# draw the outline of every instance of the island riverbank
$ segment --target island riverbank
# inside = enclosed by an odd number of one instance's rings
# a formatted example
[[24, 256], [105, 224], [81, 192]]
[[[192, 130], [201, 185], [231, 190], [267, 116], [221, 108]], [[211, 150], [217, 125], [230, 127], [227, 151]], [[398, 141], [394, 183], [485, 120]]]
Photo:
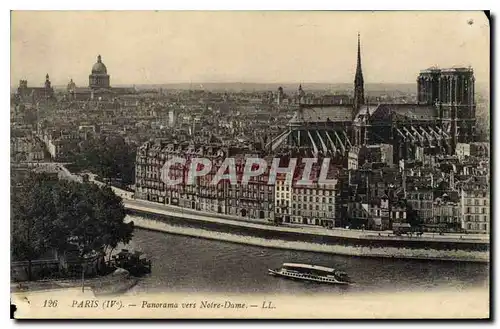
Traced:
[[[194, 218], [200, 216], [192, 214], [177, 214], [164, 210], [154, 209], [146, 210], [136, 207], [132, 210], [129, 204], [130, 214], [126, 217], [125, 221], [134, 221], [135, 226], [139, 228], [167, 233], [228, 242], [274, 248], [316, 252], [365, 257], [399, 258], [450, 261], [489, 262], [489, 248], [489, 244], [484, 243], [460, 241], [465, 244], [464, 249], [457, 248], [449, 238], [439, 242], [434, 241], [434, 245], [441, 248], [429, 248], [426, 240], [422, 241], [417, 238], [392, 240], [373, 240], [368, 237], [361, 239], [323, 235], [317, 235], [311, 240], [311, 234], [301, 234], [298, 238], [296, 232], [288, 231], [292, 228], [277, 228], [264, 225], [244, 223], [240, 226], [229, 226], [225, 224], [219, 224], [214, 218], [204, 218], [208, 221], [200, 223]], [[389, 246], [386, 241], [398, 242], [401, 246]], [[306, 241], [300, 238], [306, 238], [312, 241]], [[252, 230], [247, 230], [249, 224]], [[197, 222], [193, 226], [193, 220]], [[270, 230], [272, 236], [268, 235]]]
[[489, 250], [489, 236], [484, 234], [469, 234], [447, 233], [442, 235], [431, 233], [426, 233], [422, 236], [417, 237], [397, 236], [390, 231], [353, 230], [340, 228], [327, 229], [323, 227], [308, 225], [283, 225], [275, 226], [265, 219], [252, 219], [216, 213], [211, 213], [169, 205], [165, 205], [149, 201], [123, 198], [124, 206], [130, 214], [143, 214], [149, 217], [167, 219], [171, 222], [176, 221], [180, 223], [195, 223], [200, 226], [210, 229], [224, 227], [231, 227], [230, 232], [246, 230], [263, 230], [278, 234], [282, 232], [291, 233], [297, 233], [299, 238], [310, 235], [333, 239], [333, 238], [349, 240], [367, 241], [371, 244], [375, 241], [382, 243], [395, 243], [396, 247], [404, 243], [414, 244], [421, 248], [421, 242], [432, 245], [449, 247], [445, 244], [457, 244], [465, 248], [477, 248], [481, 250]]

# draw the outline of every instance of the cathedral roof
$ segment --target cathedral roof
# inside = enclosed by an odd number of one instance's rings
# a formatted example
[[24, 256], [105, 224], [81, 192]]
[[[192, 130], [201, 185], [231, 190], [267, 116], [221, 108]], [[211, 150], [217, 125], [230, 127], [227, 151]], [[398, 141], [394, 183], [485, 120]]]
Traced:
[[438, 114], [437, 110], [434, 106], [430, 105], [416, 104], [395, 104], [393, 105], [385, 104], [381, 106], [387, 107], [395, 114], [396, 118], [398, 118], [415, 121], [423, 121], [432, 120], [436, 118]]
[[393, 120], [427, 121], [435, 119], [438, 115], [437, 110], [434, 106], [421, 104], [396, 104], [386, 103], [388, 104], [383, 104], [363, 106], [359, 111], [354, 120], [360, 121], [369, 112], [370, 120], [383, 121], [389, 122], [393, 117]]
[[107, 69], [103, 62], [102, 64], [101, 56], [99, 55], [98, 54], [97, 61], [93, 66], [92, 69], [92, 74], [107, 74]]
[[307, 122], [311, 123], [334, 122], [343, 122], [352, 120], [352, 106], [348, 105], [331, 105], [327, 106], [315, 106], [305, 107], [296, 111], [295, 116], [291, 119], [290, 123], [296, 123]]

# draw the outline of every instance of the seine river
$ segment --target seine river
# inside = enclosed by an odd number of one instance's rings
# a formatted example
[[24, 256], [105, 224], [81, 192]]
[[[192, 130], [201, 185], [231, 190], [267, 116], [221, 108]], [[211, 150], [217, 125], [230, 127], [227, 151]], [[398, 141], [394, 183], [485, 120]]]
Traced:
[[[265, 248], [168, 234], [140, 229], [135, 229], [133, 240], [127, 248], [144, 252], [153, 262], [152, 274], [142, 278], [136, 286], [131, 289], [128, 293], [159, 292], [199, 292], [244, 293], [256, 292], [265, 293], [304, 293], [308, 294], [327, 293], [378, 292], [401, 291], [420, 291], [446, 288], [459, 291], [471, 288], [481, 288], [488, 289], [489, 264], [479, 263], [448, 262], [355, 257]], [[276, 268], [285, 262], [300, 262], [333, 267], [346, 271], [357, 284], [348, 287], [302, 282], [273, 277], [267, 274], [268, 268]]]

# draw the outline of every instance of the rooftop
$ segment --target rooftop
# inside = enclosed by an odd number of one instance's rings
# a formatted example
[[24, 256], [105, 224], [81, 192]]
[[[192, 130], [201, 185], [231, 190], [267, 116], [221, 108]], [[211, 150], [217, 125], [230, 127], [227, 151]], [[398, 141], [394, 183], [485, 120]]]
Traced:
[[318, 105], [316, 106], [312, 106], [302, 107], [296, 111], [294, 116], [290, 121], [290, 123], [301, 123], [310, 122], [315, 123], [338, 122], [344, 122], [352, 120], [352, 106], [346, 105], [336, 105], [322, 106]]
[[456, 66], [458, 67], [445, 68], [431, 67], [420, 71], [420, 73], [445, 73], [460, 72], [464, 72], [473, 73], [473, 69], [469, 67], [462, 67]]
[[376, 105], [368, 105], [364, 106], [360, 109], [355, 117], [354, 122], [361, 122], [365, 120], [383, 121], [390, 122], [391, 118], [397, 120], [399, 119], [408, 120], [424, 121], [436, 119], [438, 114], [436, 108], [430, 105], [418, 104], [401, 104], [383, 103]]

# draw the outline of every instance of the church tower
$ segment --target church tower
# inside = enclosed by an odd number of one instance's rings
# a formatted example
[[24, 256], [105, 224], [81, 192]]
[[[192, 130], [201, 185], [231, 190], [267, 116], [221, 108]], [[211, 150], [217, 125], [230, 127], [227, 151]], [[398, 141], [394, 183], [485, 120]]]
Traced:
[[45, 87], [43, 91], [44, 93], [45, 99], [49, 99], [53, 98], [54, 94], [54, 91], [51, 85], [49, 74], [47, 72], [46, 77], [46, 79], [44, 84], [44, 88]]
[[354, 111], [356, 114], [359, 109], [364, 103], [364, 82], [361, 63], [360, 37], [360, 35], [358, 32], [358, 37], [357, 60], [357, 64], [355, 77], [354, 84]]
[[44, 85], [46, 89], [51, 89], [51, 84], [49, 75], [47, 72], [46, 77], [45, 83]]

